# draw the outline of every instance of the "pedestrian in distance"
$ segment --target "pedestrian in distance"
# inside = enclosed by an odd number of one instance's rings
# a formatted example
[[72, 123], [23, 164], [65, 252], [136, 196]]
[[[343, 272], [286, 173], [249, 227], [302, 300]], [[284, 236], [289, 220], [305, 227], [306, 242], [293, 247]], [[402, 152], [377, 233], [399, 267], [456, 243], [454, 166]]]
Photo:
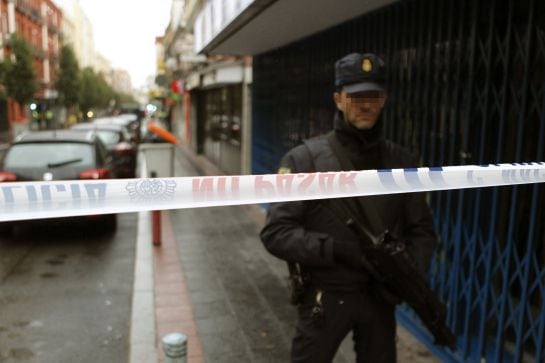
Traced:
[[[291, 362], [332, 362], [342, 340], [352, 331], [357, 362], [388, 363], [396, 361], [395, 337], [396, 333], [395, 308], [396, 301], [385, 294], [377, 281], [362, 264], [364, 254], [361, 240], [347, 224], [342, 212], [334, 208], [333, 199], [274, 203], [270, 207], [265, 225], [260, 235], [265, 248], [273, 255], [288, 262], [293, 288], [291, 302], [297, 305], [298, 313], [295, 336], [292, 341]], [[383, 134], [383, 120], [381, 112], [387, 101], [385, 78], [386, 71], [384, 62], [378, 55], [352, 53], [335, 62], [335, 90], [333, 97], [337, 109], [334, 120], [334, 130], [327, 135], [310, 139], [290, 150], [281, 160], [278, 173], [299, 173], [356, 170], [406, 168], [417, 167], [418, 159], [406, 149], [386, 139]], [[423, 193], [406, 193], [353, 198], [343, 198], [346, 208], [371, 230], [378, 233], [385, 228], [405, 242], [409, 252], [415, 259], [422, 274], [427, 271], [437, 240], [430, 211]]]

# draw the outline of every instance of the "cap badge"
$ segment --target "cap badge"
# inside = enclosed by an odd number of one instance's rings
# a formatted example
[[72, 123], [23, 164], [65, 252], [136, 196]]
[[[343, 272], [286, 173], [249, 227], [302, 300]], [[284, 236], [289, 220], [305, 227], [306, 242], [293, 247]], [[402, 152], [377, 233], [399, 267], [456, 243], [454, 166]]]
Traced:
[[370, 72], [372, 69], [372, 62], [367, 58], [365, 58], [362, 63], [362, 70], [365, 72]]

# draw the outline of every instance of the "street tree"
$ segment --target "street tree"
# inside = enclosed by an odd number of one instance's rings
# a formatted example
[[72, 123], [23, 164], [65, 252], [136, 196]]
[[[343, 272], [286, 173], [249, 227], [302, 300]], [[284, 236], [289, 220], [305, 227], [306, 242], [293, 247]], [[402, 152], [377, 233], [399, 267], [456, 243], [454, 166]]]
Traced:
[[61, 50], [60, 55], [60, 66], [57, 84], [57, 88], [59, 95], [59, 103], [69, 109], [70, 109], [77, 105], [80, 99], [80, 91], [81, 87], [80, 78], [80, 72], [79, 65], [72, 47], [68, 45], [64, 45]]
[[87, 67], [82, 70], [81, 75], [81, 90], [79, 100], [80, 109], [85, 113], [98, 105], [100, 96], [99, 93], [99, 88], [97, 84], [96, 74], [92, 68]]
[[14, 33], [10, 38], [9, 45], [11, 51], [11, 55], [6, 62], [5, 87], [6, 85], [7, 96], [12, 98], [22, 105], [27, 104], [34, 96], [38, 89], [37, 79], [34, 67], [34, 61], [30, 46], [25, 40]]
[[115, 99], [116, 93], [106, 81], [101, 73], [97, 73], [97, 82], [100, 92], [100, 97], [98, 107], [106, 109], [109, 105], [111, 100]]
[[115, 101], [116, 105], [132, 104], [136, 104], [137, 103], [133, 95], [129, 94], [121, 93], [116, 93], [115, 96]]
[[81, 87], [80, 100], [79, 102], [81, 110], [85, 113], [90, 110], [95, 109], [104, 109], [108, 108], [110, 101], [115, 98], [115, 93], [105, 80], [101, 74], [97, 74], [91, 67], [85, 67], [81, 73]]
[[7, 97], [6, 90], [5, 81], [6, 83], [6, 77], [8, 69], [9, 64], [5, 61], [1, 61], [3, 62], [0, 62], [0, 101], [5, 101]]

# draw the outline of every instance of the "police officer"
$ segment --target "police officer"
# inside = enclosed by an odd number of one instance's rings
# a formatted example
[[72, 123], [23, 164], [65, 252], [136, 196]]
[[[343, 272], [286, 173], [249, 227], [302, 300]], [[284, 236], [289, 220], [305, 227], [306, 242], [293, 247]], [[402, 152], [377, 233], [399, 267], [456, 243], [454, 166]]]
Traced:
[[[324, 200], [275, 203], [271, 205], [261, 237], [267, 251], [301, 270], [305, 288], [298, 303], [298, 320], [291, 353], [292, 362], [331, 362], [341, 342], [351, 330], [358, 362], [373, 362], [387, 363], [396, 361], [394, 303], [381, 294], [376, 282], [361, 265], [362, 252], [361, 242], [338, 214]], [[384, 138], [381, 112], [387, 99], [384, 61], [375, 54], [351, 53], [335, 63], [335, 87], [334, 99], [337, 110], [334, 121], [333, 137], [355, 170], [416, 167], [417, 159], [405, 149]], [[404, 240], [423, 271], [427, 269], [436, 241], [431, 212], [422, 194], [408, 193], [346, 199], [370, 229], [385, 228]], [[343, 170], [340, 159], [325, 135], [306, 141], [288, 152], [281, 161], [279, 173], [321, 172]], [[366, 219], [362, 205], [367, 205], [375, 216]], [[381, 226], [371, 225], [380, 218]]]

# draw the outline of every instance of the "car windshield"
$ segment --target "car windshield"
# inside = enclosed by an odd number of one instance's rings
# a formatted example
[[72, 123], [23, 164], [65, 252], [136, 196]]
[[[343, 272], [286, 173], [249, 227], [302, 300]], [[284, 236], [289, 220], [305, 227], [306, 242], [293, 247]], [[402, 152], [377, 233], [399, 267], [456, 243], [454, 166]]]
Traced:
[[8, 152], [4, 164], [4, 168], [29, 168], [38, 167], [43, 168], [49, 165], [62, 164], [66, 163], [67, 166], [76, 166], [94, 164], [94, 154], [92, 145], [83, 143], [57, 143], [27, 143], [13, 145]]
[[117, 131], [101, 130], [97, 130], [96, 132], [98, 136], [104, 144], [109, 145], [111, 145], [116, 144], [120, 142], [120, 136], [118, 132]]

